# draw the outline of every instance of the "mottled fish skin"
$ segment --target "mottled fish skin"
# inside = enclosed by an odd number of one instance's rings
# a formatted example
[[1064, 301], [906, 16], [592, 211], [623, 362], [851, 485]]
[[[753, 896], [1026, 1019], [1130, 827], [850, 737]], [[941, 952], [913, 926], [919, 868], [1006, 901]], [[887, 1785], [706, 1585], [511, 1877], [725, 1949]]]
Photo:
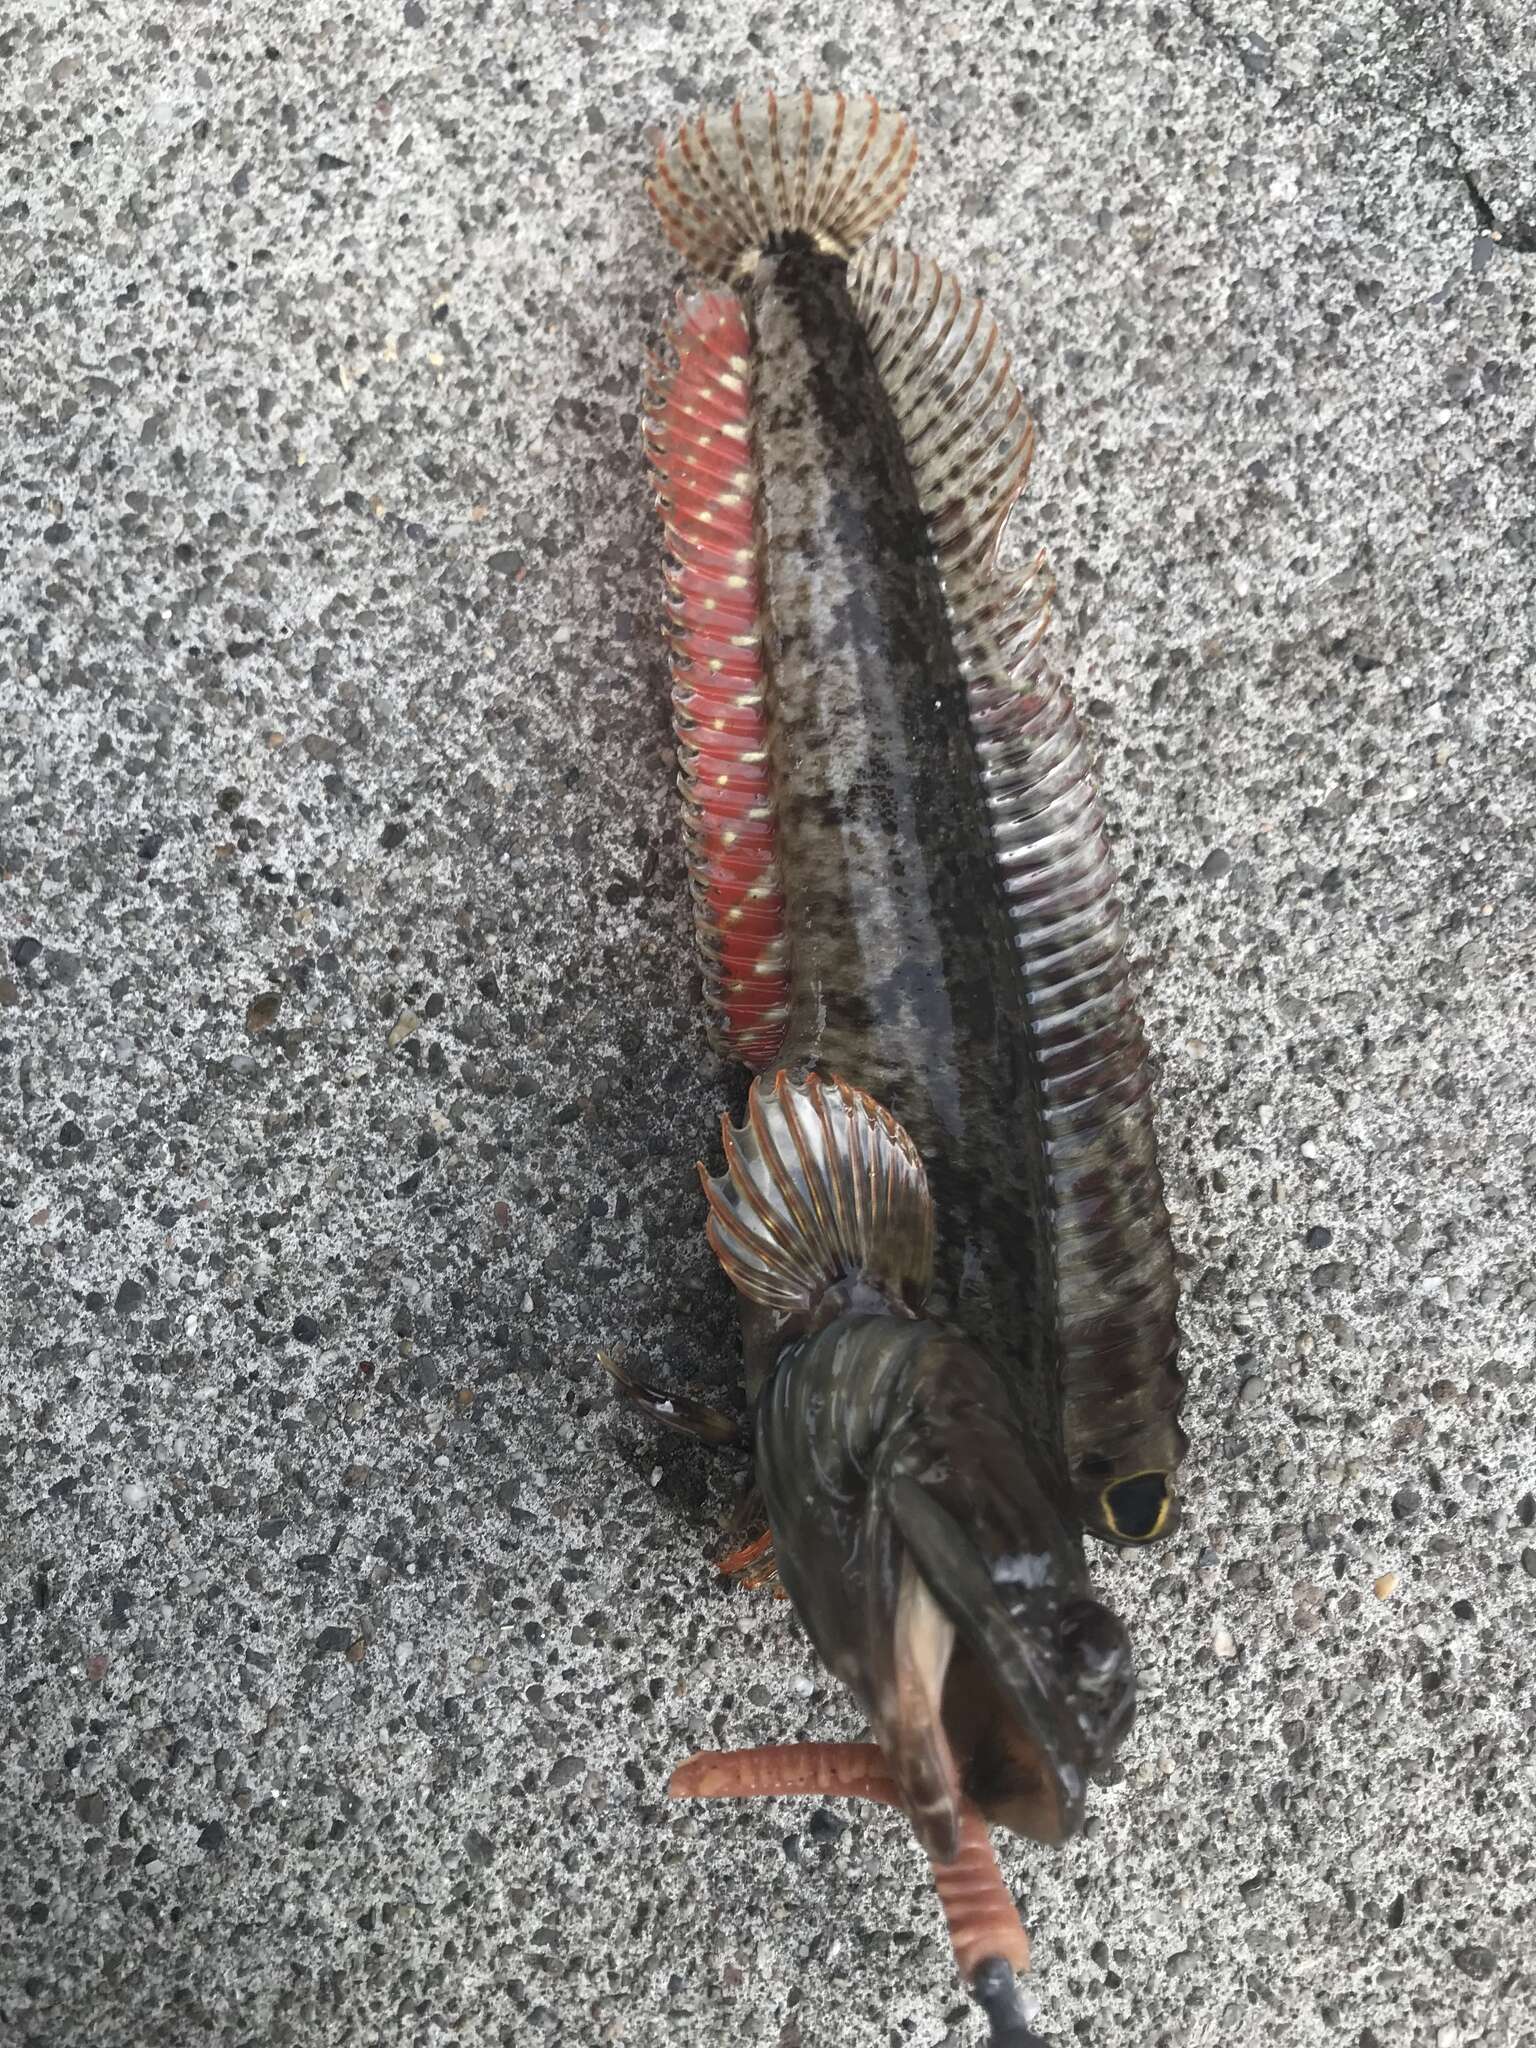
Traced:
[[999, 329], [984, 304], [938, 265], [909, 251], [867, 249], [850, 269], [850, 291], [899, 424], [934, 542], [970, 713], [1024, 988], [1051, 1191], [1057, 1354], [1065, 1447], [1082, 1520], [1101, 1537], [1136, 1543], [1168, 1535], [1179, 1517], [1172, 1476], [1184, 1451], [1175, 1264], [1157, 1159], [1148, 1055], [1127, 969], [1113, 860], [1089, 742], [1045, 638], [1051, 584], [1042, 561], [1010, 575], [995, 560], [1000, 525], [1022, 489], [1034, 437]]
[[791, 1011], [781, 1062], [844, 1075], [888, 1107], [912, 1136], [928, 1167], [938, 1225], [936, 1306], [1011, 1368], [1004, 1376], [1053, 1471], [1061, 1464], [1048, 1191], [1023, 992], [973, 735], [928, 525], [918, 502], [902, 438], [849, 294], [844, 263], [795, 238], [760, 259], [747, 286], [772, 753], [791, 956]]
[[[791, 1537], [778, 1550], [779, 1572], [828, 1667], [857, 1692], [863, 1677], [855, 1648], [859, 1631], [850, 1616], [866, 1602], [864, 1582], [885, 1564], [873, 1534], [867, 1496], [872, 1478], [905, 1430], [919, 1447], [912, 1464], [931, 1485], [964, 1488], [971, 1476], [985, 1473], [1001, 1442], [1031, 1483], [997, 1489], [1019, 1517], [986, 1548], [1039, 1557], [1034, 1579], [1060, 1602], [1087, 1592], [1086, 1566], [1072, 1525], [1043, 1505], [1035, 1446], [1010, 1430], [1005, 1396], [981, 1355], [963, 1339], [936, 1333], [926, 1319], [900, 1323], [887, 1315], [854, 1313], [791, 1347], [760, 1402], [756, 1442], [759, 1479], [769, 1497], [797, 1507], [782, 1519]], [[966, 1389], [959, 1407], [974, 1414], [967, 1459], [947, 1460], [934, 1452], [957, 1442], [953, 1433], [936, 1434], [923, 1418], [924, 1408], [955, 1400], [957, 1382]], [[838, 1543], [806, 1540], [818, 1520], [830, 1525], [853, 1516], [862, 1525], [858, 1538]], [[846, 1553], [846, 1569], [831, 1574], [819, 1568], [826, 1555]], [[805, 1386], [814, 1380], [817, 1393], [808, 1399]], [[802, 1541], [811, 1562], [801, 1562]]]

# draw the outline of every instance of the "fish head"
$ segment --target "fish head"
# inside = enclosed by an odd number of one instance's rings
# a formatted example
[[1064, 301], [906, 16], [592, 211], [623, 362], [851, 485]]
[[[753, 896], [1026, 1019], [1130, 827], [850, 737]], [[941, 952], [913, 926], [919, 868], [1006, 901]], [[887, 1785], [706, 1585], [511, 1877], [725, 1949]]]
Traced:
[[1047, 1455], [1031, 1443], [994, 1368], [972, 1344], [940, 1324], [888, 1316], [849, 1316], [794, 1349], [765, 1393], [758, 1431], [758, 1474], [772, 1523], [779, 1574], [827, 1664], [862, 1703], [921, 1841], [941, 1861], [954, 1855], [964, 1800], [1017, 1833], [1050, 1843], [1066, 1839], [1081, 1825], [1087, 1779], [1110, 1760], [1134, 1717], [1134, 1664], [1125, 1627], [1090, 1592], [1069, 1498]]

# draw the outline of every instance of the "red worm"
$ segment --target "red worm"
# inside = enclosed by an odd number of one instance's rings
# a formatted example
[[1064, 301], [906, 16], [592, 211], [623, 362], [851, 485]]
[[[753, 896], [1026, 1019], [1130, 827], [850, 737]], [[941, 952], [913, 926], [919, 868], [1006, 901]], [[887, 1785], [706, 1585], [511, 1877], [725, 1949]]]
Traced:
[[676, 1768], [667, 1787], [672, 1798], [729, 1798], [779, 1796], [824, 1796], [863, 1797], [883, 1804], [900, 1805], [900, 1796], [890, 1776], [882, 1753], [875, 1744], [809, 1743], [717, 1752], [700, 1752]]
[[931, 1864], [960, 1974], [968, 1984], [977, 1967], [989, 1958], [1000, 1957], [1021, 1973], [1029, 1968], [1030, 1941], [998, 1864], [986, 1821], [978, 1809], [968, 1804], [962, 1809], [960, 1847], [953, 1862]]
[[[900, 1806], [902, 1801], [879, 1748], [874, 1744], [810, 1743], [721, 1752], [700, 1752], [675, 1769], [668, 1787], [670, 1797], [722, 1798], [777, 1796], [861, 1797], [882, 1804]], [[1019, 1972], [1029, 1968], [1030, 1943], [996, 1859], [986, 1822], [980, 1810], [968, 1804], [962, 1808], [960, 1847], [952, 1863], [931, 1865], [960, 1973], [967, 1983], [983, 1960], [999, 1956]]]

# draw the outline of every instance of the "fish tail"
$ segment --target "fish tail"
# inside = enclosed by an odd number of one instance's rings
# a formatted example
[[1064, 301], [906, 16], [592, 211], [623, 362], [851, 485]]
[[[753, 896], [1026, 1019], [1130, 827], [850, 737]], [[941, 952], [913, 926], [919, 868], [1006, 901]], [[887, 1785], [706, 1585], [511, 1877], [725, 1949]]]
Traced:
[[828, 252], [850, 258], [901, 202], [917, 155], [917, 141], [905, 116], [883, 110], [873, 97], [802, 91], [780, 100], [772, 91], [728, 109], [699, 113], [659, 150], [656, 171], [646, 187], [668, 238], [694, 268], [724, 279], [751, 269], [758, 253], [787, 235], [804, 234]]
[[834, 1076], [811, 1074], [798, 1082], [782, 1072], [753, 1082], [745, 1122], [738, 1130], [721, 1122], [728, 1171], [718, 1180], [699, 1167], [709, 1208], [708, 1239], [734, 1285], [747, 1300], [783, 1315], [809, 1314], [838, 1283], [861, 1284], [910, 1315], [919, 1311], [932, 1283], [933, 1211], [923, 1164], [904, 1128], [872, 1098]]

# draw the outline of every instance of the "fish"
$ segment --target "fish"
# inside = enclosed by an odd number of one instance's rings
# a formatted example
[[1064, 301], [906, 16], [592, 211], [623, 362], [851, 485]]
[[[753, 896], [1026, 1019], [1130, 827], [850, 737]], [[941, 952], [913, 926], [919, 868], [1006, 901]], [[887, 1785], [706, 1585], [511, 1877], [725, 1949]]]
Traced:
[[1175, 1261], [1157, 1154], [1150, 1067], [1091, 748], [1048, 644], [1052, 586], [1044, 554], [1011, 567], [1003, 542], [1029, 470], [1035, 434], [993, 314], [941, 265], [878, 236], [906, 193], [918, 149], [910, 122], [871, 98], [803, 90], [696, 114], [660, 150], [648, 191], [664, 233], [705, 284], [681, 299], [648, 379], [646, 433], [665, 545], [666, 623], [689, 886], [711, 1043], [753, 1073], [742, 1123], [722, 1120], [723, 1173], [701, 1168], [709, 1240], [739, 1299], [748, 1424], [607, 1364], [621, 1394], [662, 1424], [713, 1443], [747, 1442], [773, 1569], [823, 1661], [863, 1709], [895, 1796], [936, 1869], [954, 1864], [980, 1821], [1050, 1845], [1066, 1842], [1135, 1715], [1134, 1657], [1125, 1627], [1090, 1587], [1084, 1534], [1127, 1548], [1163, 1541], [1178, 1526], [1182, 1396]]

